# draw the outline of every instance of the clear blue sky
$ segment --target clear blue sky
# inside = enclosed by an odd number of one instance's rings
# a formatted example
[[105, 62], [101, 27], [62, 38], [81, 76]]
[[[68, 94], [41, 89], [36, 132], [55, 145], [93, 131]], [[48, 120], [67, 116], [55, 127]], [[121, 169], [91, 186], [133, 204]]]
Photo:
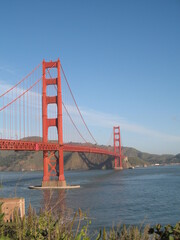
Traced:
[[134, 147], [142, 151], [154, 153], [180, 153], [180, 147], [180, 25], [180, 0], [151, 0], [147, 1], [141, 0], [95, 0], [87, 1], [83, 0], [49, 1], [45, 0], [17, 1], [6, 0], [0, 2], [0, 81], [7, 81], [14, 83], [32, 70], [43, 58], [47, 60], [60, 58], [72, 89], [79, 106], [85, 114], [85, 119], [96, 138], [103, 143], [107, 142], [111, 131], [111, 123], [121, 125], [122, 145]]

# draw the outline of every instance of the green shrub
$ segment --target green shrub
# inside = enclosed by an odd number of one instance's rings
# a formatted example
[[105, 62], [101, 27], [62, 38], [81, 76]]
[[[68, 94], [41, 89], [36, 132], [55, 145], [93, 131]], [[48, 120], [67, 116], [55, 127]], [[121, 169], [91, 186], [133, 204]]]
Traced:
[[159, 224], [158, 224], [154, 227], [149, 229], [149, 234], [154, 234], [156, 235], [156, 239], [165, 240], [179, 240], [180, 238], [180, 222], [178, 222], [174, 227], [170, 225], [168, 225], [164, 227], [163, 227]]
[[80, 210], [76, 212], [72, 218], [68, 220], [60, 216], [55, 217], [51, 211], [45, 210], [41, 211], [38, 216], [29, 204], [29, 206], [26, 217], [25, 215], [22, 219], [19, 216], [18, 211], [15, 210], [14, 215], [14, 222], [5, 223], [3, 220], [5, 215], [1, 212], [2, 203], [0, 203], [0, 240], [8, 240], [12, 239], [19, 240], [30, 240], [34, 239], [43, 240], [45, 239], [50, 240], [54, 239], [57, 240], [89, 240], [93, 239], [100, 240], [149, 240], [180, 240], [180, 222], [175, 225], [174, 227], [170, 225], [163, 227], [159, 224], [152, 228], [147, 225], [145, 227], [131, 226], [128, 227], [124, 225], [114, 228], [114, 227], [107, 231], [104, 227], [103, 231], [99, 230], [99, 233], [95, 235], [95, 234], [89, 231], [89, 225], [91, 222], [84, 213]]

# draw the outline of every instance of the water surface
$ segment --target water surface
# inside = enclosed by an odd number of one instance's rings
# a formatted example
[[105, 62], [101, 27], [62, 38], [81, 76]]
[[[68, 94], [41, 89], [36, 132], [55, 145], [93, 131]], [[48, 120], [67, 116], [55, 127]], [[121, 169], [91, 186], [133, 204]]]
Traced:
[[[59, 206], [55, 206], [65, 209], [69, 209], [73, 212], [80, 208], [88, 213], [88, 214], [92, 219], [92, 226], [101, 227], [110, 227], [114, 224], [118, 223], [133, 224], [149, 223], [153, 225], [157, 223], [166, 224], [174, 224], [180, 220], [180, 166], [163, 166], [158, 167], [144, 168], [139, 169], [118, 171], [111, 170], [73, 171], [64, 172], [68, 184], [80, 184], [82, 188], [78, 189], [68, 190], [55, 193], [57, 198], [60, 202]], [[49, 193], [36, 190], [27, 189], [29, 185], [41, 185], [43, 172], [0, 172], [0, 180], [3, 186], [0, 190], [0, 197], [24, 197], [26, 202], [26, 209], [30, 201], [32, 206], [38, 210], [42, 205], [42, 203], [48, 201]], [[56, 203], [51, 203], [53, 208]]]

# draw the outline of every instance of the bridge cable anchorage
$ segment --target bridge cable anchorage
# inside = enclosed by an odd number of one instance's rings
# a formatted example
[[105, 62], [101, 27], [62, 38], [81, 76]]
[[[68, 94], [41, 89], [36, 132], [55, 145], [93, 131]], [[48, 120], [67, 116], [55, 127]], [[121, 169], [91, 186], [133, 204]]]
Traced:
[[[42, 80], [42, 77], [40, 78], [32, 85], [25, 91], [18, 96], [10, 102], [1, 108], [0, 107], [0, 112], [9, 106], [17, 100], [19, 99], [32, 89], [34, 86]], [[49, 67], [48, 73], [52, 67], [53, 68], [55, 64], [50, 68]], [[5, 94], [2, 95], [4, 95], [10, 91], [12, 90], [7, 91]], [[10, 88], [12, 89], [15, 87]], [[17, 86], [17, 85], [18, 84], [14, 85]]]
[[94, 140], [95, 144], [97, 144], [97, 142], [90, 131], [86, 123], [85, 122], [84, 118], [83, 117], [77, 104], [71, 89], [66, 76], [62, 66], [62, 63], [61, 65], [61, 69], [63, 74], [68, 87], [74, 102], [76, 106], [82, 120], [86, 128], [93, 140]]
[[20, 84], [24, 81], [34, 72], [43, 64], [41, 63], [39, 63], [32, 71], [21, 80], [16, 84], [1, 95], [0, 94], [0, 99], [2, 97], [11, 91]]
[[[73, 125], [79, 134], [81, 138], [86, 142], [84, 143], [88, 143], [84, 137], [82, 135], [80, 131], [74, 122], [67, 109], [63, 101], [62, 100], [62, 104], [65, 110]], [[48, 73], [49, 75], [52, 80], [52, 77], [49, 71]], [[57, 86], [54, 85], [54, 87], [57, 91]]]

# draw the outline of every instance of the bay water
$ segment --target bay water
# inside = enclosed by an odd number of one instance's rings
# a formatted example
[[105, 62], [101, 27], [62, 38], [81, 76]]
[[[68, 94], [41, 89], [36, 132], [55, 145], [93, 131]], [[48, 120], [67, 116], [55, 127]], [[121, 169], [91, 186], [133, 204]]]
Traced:
[[92, 227], [98, 229], [104, 227], [108, 228], [118, 224], [136, 225], [143, 224], [149, 224], [154, 225], [158, 223], [164, 225], [169, 224], [173, 225], [180, 220], [180, 165], [175, 166], [165, 166], [142, 168], [128, 169], [120, 171], [108, 170], [74, 171], [65, 171], [65, 177], [68, 185], [74, 185], [79, 184], [82, 188], [62, 191], [55, 190], [56, 200], [51, 202], [50, 199], [52, 192], [37, 190], [32, 190], [28, 188], [31, 185], [41, 185], [43, 174], [42, 172], [0, 172], [0, 181], [1, 185], [0, 192], [0, 197], [21, 197], [25, 198], [26, 206], [26, 211], [30, 203], [37, 211], [46, 203], [51, 204], [52, 209], [56, 207], [74, 212], [81, 208], [83, 212], [86, 212], [88, 216], [92, 221]]

